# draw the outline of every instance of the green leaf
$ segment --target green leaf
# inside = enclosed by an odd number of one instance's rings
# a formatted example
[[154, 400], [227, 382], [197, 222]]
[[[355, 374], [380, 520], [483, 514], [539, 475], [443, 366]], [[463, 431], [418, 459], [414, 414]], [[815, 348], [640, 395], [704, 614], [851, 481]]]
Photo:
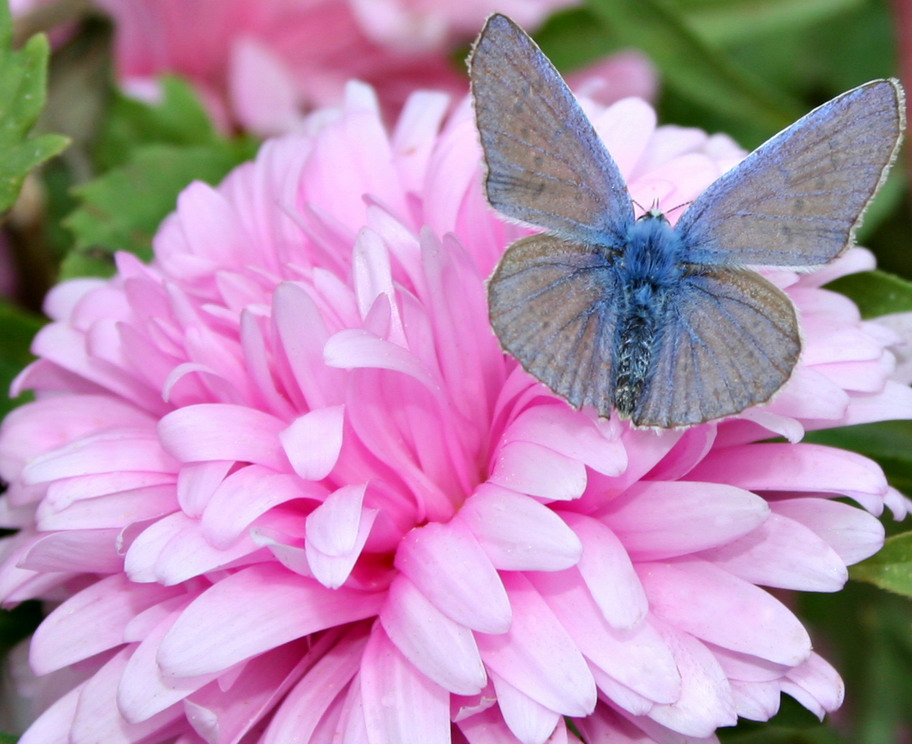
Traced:
[[151, 241], [162, 220], [174, 210], [179, 193], [196, 179], [215, 185], [234, 167], [255, 155], [257, 143], [248, 138], [227, 139], [216, 130], [190, 84], [177, 78], [161, 78], [161, 100], [151, 105], [114, 92], [95, 149], [96, 160], [105, 171], [94, 179], [72, 190], [79, 204], [62, 222], [74, 237], [74, 245], [61, 264], [61, 277], [106, 276], [113, 274], [113, 252], [128, 251], [147, 261], [152, 256]]
[[6, 211], [15, 202], [26, 174], [39, 164], [63, 150], [69, 141], [64, 137], [51, 134], [28, 136], [44, 106], [46, 94], [46, 77], [49, 48], [46, 38], [38, 35], [29, 40], [21, 50], [14, 51], [11, 47], [12, 30], [9, 9], [3, 1], [0, 5], [0, 211]]
[[806, 111], [774, 88], [768, 87], [739, 68], [723, 53], [710, 47], [690, 30], [670, 3], [659, 0], [590, 0], [588, 7], [625, 42], [642, 50], [657, 64], [669, 88], [713, 111], [718, 111], [750, 128], [756, 138], [762, 139], [790, 124]]
[[126, 163], [134, 150], [138, 147], [151, 144], [194, 145], [216, 145], [222, 140], [193, 89], [187, 81], [175, 77], [167, 76], [160, 79], [161, 93], [161, 102], [149, 104], [127, 96], [119, 91], [114, 91], [95, 149], [96, 160], [102, 170]]
[[869, 582], [879, 587], [912, 598], [912, 532], [907, 532], [887, 539], [884, 546], [878, 553], [861, 563], [850, 567], [850, 577], [856, 580]]
[[0, 744], [15, 744], [19, 741], [18, 737], [12, 734], [0, 733]]
[[37, 628], [43, 617], [41, 603], [37, 601], [26, 601], [11, 609], [0, 609], [0, 652], [5, 653], [22, 640], [29, 636]]
[[814, 715], [790, 697], [782, 696], [779, 712], [767, 722], [758, 722], [739, 720], [737, 727], [720, 729], [717, 733], [724, 744], [838, 744], [839, 738], [821, 724]]
[[742, 42], [759, 36], [781, 31], [793, 32], [797, 29], [816, 25], [863, 4], [863, 0], [677, 0], [674, 4], [691, 29], [708, 42], [722, 45], [733, 42]]
[[912, 664], [910, 622], [912, 603], [904, 597], [884, 591], [868, 583], [850, 581], [842, 591], [834, 593], [796, 593], [792, 595], [793, 607], [808, 629], [816, 647], [825, 650], [824, 655], [846, 681], [848, 710], [840, 711], [838, 729], [845, 744], [877, 744], [901, 741], [910, 721], [909, 702], [912, 698], [912, 676], [909, 671]]
[[873, 318], [893, 313], [912, 311], [912, 282], [882, 271], [875, 270], [844, 276], [828, 284], [827, 288], [846, 295], [857, 304], [864, 318]]
[[150, 145], [134, 150], [127, 163], [74, 190], [82, 204], [64, 221], [76, 238], [74, 252], [67, 257], [62, 268], [62, 278], [84, 275], [87, 270], [94, 275], [104, 275], [112, 272], [111, 255], [116, 251], [127, 251], [147, 260], [151, 258], [151, 241], [160, 223], [175, 207], [178, 194], [195, 179], [216, 184], [235, 166], [252, 156], [251, 142], [219, 142], [204, 146]]
[[14, 377], [34, 358], [29, 351], [33, 337], [46, 321], [42, 318], [19, 307], [0, 301], [0, 327], [3, 331], [0, 335], [0, 394], [0, 418], [26, 398], [13, 400], [6, 396]]

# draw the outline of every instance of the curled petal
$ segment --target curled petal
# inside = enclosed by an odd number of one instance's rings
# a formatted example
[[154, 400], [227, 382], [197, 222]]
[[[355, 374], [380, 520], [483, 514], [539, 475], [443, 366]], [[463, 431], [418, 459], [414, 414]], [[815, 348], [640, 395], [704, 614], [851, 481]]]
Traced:
[[453, 620], [475, 630], [488, 633], [505, 633], [510, 627], [512, 613], [505, 588], [493, 565], [477, 541], [467, 530], [436, 524], [430, 524], [407, 535], [397, 553], [396, 567], [406, 575], [432, 603]]
[[484, 484], [468, 499], [456, 518], [466, 524], [498, 570], [525, 570], [556, 571], [575, 565], [581, 556], [582, 546], [578, 537], [557, 514], [534, 499], [490, 484]]

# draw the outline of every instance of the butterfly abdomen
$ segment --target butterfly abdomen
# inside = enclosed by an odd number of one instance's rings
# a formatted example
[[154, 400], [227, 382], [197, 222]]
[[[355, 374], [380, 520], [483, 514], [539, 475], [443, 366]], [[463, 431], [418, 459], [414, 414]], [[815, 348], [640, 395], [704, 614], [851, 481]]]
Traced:
[[668, 298], [681, 280], [680, 244], [667, 220], [659, 212], [648, 212], [632, 226], [624, 253], [618, 267], [621, 277], [620, 286], [624, 287], [616, 333], [615, 380], [615, 407], [621, 418], [630, 418], [648, 381], [665, 316]]
[[621, 418], [630, 418], [647, 381], [659, 328], [659, 304], [651, 287], [640, 287], [640, 292], [633, 292], [626, 312], [618, 325], [616, 340], [617, 356], [615, 360], [615, 407]]

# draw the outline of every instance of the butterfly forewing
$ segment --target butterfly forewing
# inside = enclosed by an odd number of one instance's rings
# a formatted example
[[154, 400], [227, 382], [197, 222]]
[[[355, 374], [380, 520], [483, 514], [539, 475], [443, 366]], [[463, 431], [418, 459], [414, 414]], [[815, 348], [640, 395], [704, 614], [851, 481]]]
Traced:
[[674, 293], [663, 331], [657, 342], [654, 365], [644, 391], [633, 413], [632, 420], [635, 425], [665, 428], [697, 424], [737, 413], [750, 406], [766, 402], [789, 378], [800, 354], [800, 340], [794, 307], [786, 295], [764, 278], [751, 271], [719, 268], [684, 278]]
[[676, 228], [688, 249], [687, 261], [712, 265], [764, 265], [800, 267], [824, 264], [846, 251], [863, 212], [882, 181], [896, 153], [904, 126], [902, 90], [894, 80], [878, 80], [854, 89], [817, 108], [749, 155], [743, 162], [713, 183], [682, 216]]
[[475, 111], [487, 168], [485, 187], [490, 204], [507, 216], [549, 230], [569, 240], [613, 246], [619, 244], [634, 216], [624, 179], [582, 110], [554, 67], [520, 28], [502, 15], [491, 15], [473, 49], [470, 66]]
[[489, 308], [492, 325], [505, 350], [517, 358], [525, 369], [575, 406], [593, 405], [606, 415], [610, 412], [613, 399], [612, 353], [616, 326], [616, 299], [620, 290], [609, 260], [596, 247], [566, 242], [543, 233], [520, 240], [508, 249], [488, 285]]

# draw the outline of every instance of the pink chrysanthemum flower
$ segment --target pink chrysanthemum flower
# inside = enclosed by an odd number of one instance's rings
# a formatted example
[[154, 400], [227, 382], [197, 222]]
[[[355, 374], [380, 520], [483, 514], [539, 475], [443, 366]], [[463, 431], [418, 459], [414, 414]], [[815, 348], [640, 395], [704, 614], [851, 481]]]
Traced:
[[[526, 28], [536, 28], [549, 14], [578, 0], [460, 0], [234, 0], [97, 0], [115, 19], [115, 49], [119, 75], [129, 89], [141, 95], [150, 92], [155, 76], [164, 72], [181, 73], [193, 82], [222, 124], [235, 123], [260, 135], [274, 135], [302, 129], [305, 112], [316, 106], [339, 105], [346, 80], [359, 79], [374, 85], [386, 114], [396, 114], [412, 92], [418, 89], [436, 89], [461, 97], [467, 92], [467, 78], [449, 56], [460, 45], [468, 45], [492, 10], [510, 13]], [[651, 64], [640, 54], [627, 51], [601, 62], [595, 71], [603, 83], [602, 102], [612, 102], [626, 96], [653, 97], [657, 80]]]
[[[38, 359], [17, 382], [38, 397], [9, 416], [0, 435], [0, 473], [9, 484], [2, 521], [21, 530], [3, 542], [0, 593], [8, 604], [42, 597], [53, 610], [30, 641], [38, 715], [21, 742], [323, 743], [574, 742], [567, 718], [588, 742], [713, 742], [718, 727], [772, 716], [784, 691], [819, 715], [840, 705], [843, 685], [790, 609], [761, 587], [834, 592], [846, 581], [846, 567], [878, 550], [884, 533], [876, 517], [886, 504], [902, 515], [906, 506], [875, 463], [850, 452], [798, 442], [806, 429], [912, 415], [912, 391], [890, 380], [892, 333], [860, 319], [854, 304], [819, 285], [872, 262], [861, 248], [815, 274], [770, 273], [800, 308], [807, 348], [793, 379], [773, 403], [722, 423], [657, 434], [570, 409], [502, 353], [487, 321], [484, 281], [507, 244], [522, 233], [489, 210], [480, 188], [480, 151], [467, 102], [438, 132], [448, 101], [436, 94], [416, 94], [388, 134], [370, 89], [352, 83], [341, 111], [322, 113], [313, 133], [272, 141], [217, 188], [194, 183], [158, 233], [151, 267], [122, 254], [114, 280], [64, 283], [47, 300], [52, 322], [33, 343]], [[639, 99], [587, 108], [640, 203], [673, 207], [692, 199], [742, 155], [729, 139], [655, 123], [654, 111]]]

